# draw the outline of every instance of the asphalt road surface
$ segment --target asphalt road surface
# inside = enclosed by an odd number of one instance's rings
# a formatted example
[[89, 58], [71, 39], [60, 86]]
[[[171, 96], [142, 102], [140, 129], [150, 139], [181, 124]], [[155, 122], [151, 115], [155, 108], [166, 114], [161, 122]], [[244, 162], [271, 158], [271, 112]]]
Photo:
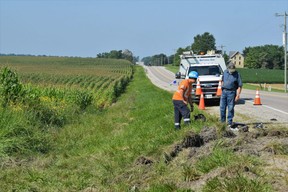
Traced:
[[[254, 99], [256, 95], [256, 90], [251, 90], [243, 89], [241, 94], [241, 98], [235, 107], [235, 121], [240, 121], [243, 123], [251, 123], [276, 124], [280, 124], [288, 128], [288, 93], [280, 93], [264, 91], [259, 91], [260, 95], [261, 105], [254, 105]], [[177, 89], [178, 84], [181, 80], [175, 80], [175, 74], [161, 66], [144, 66], [145, 71], [152, 83], [159, 87], [168, 91], [173, 92]], [[210, 112], [219, 115], [219, 106], [206, 106], [205, 110], [209, 113]]]

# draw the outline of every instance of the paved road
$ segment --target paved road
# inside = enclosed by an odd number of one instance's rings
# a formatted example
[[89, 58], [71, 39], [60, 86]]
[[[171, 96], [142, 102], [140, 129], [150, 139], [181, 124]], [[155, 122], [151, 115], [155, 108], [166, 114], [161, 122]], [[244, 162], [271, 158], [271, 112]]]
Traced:
[[[242, 91], [241, 98], [240, 102], [235, 106], [236, 116], [238, 112], [242, 115], [247, 116], [247, 122], [249, 118], [251, 122], [264, 122], [268, 123], [272, 122], [271, 119], [274, 119], [278, 120], [273, 122], [281, 123], [287, 126], [288, 124], [288, 93], [279, 93], [263, 91], [260, 92], [260, 97], [262, 105], [260, 106], [253, 106], [255, 96], [256, 94], [256, 90], [249, 90], [243, 89]], [[165, 67], [157, 66], [152, 66], [150, 67], [145, 67], [146, 74], [155, 85], [159, 87], [168, 91], [173, 92], [177, 89], [177, 86], [179, 81], [175, 79], [175, 74], [165, 69]], [[209, 112], [210, 111], [218, 115], [219, 115], [219, 106], [206, 106], [206, 110]], [[172, 83], [175, 81], [176, 80], [176, 83]], [[243, 116], [241, 120], [243, 121]]]

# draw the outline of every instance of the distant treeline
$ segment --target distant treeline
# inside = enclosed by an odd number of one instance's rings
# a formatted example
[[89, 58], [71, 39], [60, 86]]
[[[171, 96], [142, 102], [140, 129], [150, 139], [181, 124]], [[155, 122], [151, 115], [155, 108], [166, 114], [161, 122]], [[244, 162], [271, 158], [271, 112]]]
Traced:
[[119, 59], [124, 59], [129, 61], [133, 63], [137, 62], [138, 60], [139, 62], [139, 57], [137, 57], [133, 56], [133, 54], [130, 50], [126, 49], [124, 50], [112, 50], [109, 52], [105, 52], [97, 54], [96, 58], [102, 58]]
[[154, 66], [159, 66], [168, 64], [173, 63], [174, 57], [174, 55], [172, 55], [168, 56], [162, 53], [161, 54], [157, 54], [155, 55], [142, 58], [142, 60], [140, 61], [144, 62], [145, 65]]

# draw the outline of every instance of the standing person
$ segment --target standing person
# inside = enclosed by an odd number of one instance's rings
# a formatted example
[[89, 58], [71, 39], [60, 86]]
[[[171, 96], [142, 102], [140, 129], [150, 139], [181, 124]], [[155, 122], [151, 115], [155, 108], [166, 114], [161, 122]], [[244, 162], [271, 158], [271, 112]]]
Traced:
[[174, 94], [172, 99], [173, 101], [174, 109], [175, 129], [177, 130], [181, 129], [180, 123], [183, 116], [184, 120], [184, 124], [190, 124], [190, 111], [187, 105], [189, 102], [191, 109], [192, 112], [193, 110], [193, 104], [191, 96], [192, 87], [192, 83], [195, 83], [197, 78], [198, 78], [198, 73], [194, 71], [191, 71], [188, 76], [189, 78], [182, 81], [178, 87], [177, 91]]
[[236, 71], [236, 66], [232, 63], [230, 63], [224, 73], [222, 77], [222, 93], [220, 101], [220, 108], [221, 122], [226, 122], [226, 108], [228, 108], [228, 114], [227, 118], [228, 122], [228, 129], [229, 127], [230, 129], [233, 124], [234, 111], [235, 101], [236, 103], [239, 99], [242, 88], [242, 82], [240, 74]]

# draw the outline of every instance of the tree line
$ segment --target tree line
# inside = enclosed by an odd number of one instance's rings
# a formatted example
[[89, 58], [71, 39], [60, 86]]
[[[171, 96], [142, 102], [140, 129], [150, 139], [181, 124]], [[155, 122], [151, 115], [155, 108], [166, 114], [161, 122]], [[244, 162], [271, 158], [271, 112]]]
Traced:
[[245, 58], [245, 67], [250, 68], [257, 69], [261, 68], [266, 69], [284, 69], [284, 54], [283, 47], [275, 45], [262, 45], [264, 46], [247, 47], [243, 50], [243, 54]]
[[139, 59], [139, 57], [137, 57], [133, 56], [133, 54], [130, 50], [126, 49], [124, 50], [112, 50], [109, 52], [98, 53], [96, 57], [99, 58], [105, 58], [120, 59], [124, 59], [129, 61], [133, 63], [137, 62]]
[[156, 55], [145, 57], [141, 60], [146, 65], [160, 65], [171, 64], [176, 65], [176, 66], [180, 64], [180, 55], [185, 51], [191, 51], [191, 49], [194, 53], [198, 54], [201, 52], [205, 52], [205, 53], [209, 50], [216, 50], [216, 46], [215, 39], [213, 35], [207, 32], [203, 33], [205, 34], [200, 35], [200, 34], [194, 37], [194, 42], [190, 45], [183, 48], [181, 47], [177, 49], [176, 53], [172, 54], [174, 55], [167, 56], [163, 53]]
[[[208, 32], [204, 32], [206, 33], [196, 35], [194, 38], [194, 42], [190, 45], [185, 47], [179, 47], [173, 55], [168, 56], [162, 53], [151, 56], [145, 57], [140, 60], [146, 65], [160, 65], [171, 64], [177, 66], [180, 64], [180, 55], [185, 51], [192, 51], [196, 54], [200, 54], [198, 53], [202, 52], [206, 53], [209, 50], [216, 50], [216, 52], [222, 53], [226, 63], [229, 64], [229, 57], [226, 53], [216, 49], [216, 40], [213, 35]], [[245, 47], [243, 53], [245, 59], [244, 63], [246, 68], [250, 68], [257, 69], [261, 68], [266, 69], [284, 69], [284, 50], [282, 46], [274, 45], [261, 45], [263, 46]]]

